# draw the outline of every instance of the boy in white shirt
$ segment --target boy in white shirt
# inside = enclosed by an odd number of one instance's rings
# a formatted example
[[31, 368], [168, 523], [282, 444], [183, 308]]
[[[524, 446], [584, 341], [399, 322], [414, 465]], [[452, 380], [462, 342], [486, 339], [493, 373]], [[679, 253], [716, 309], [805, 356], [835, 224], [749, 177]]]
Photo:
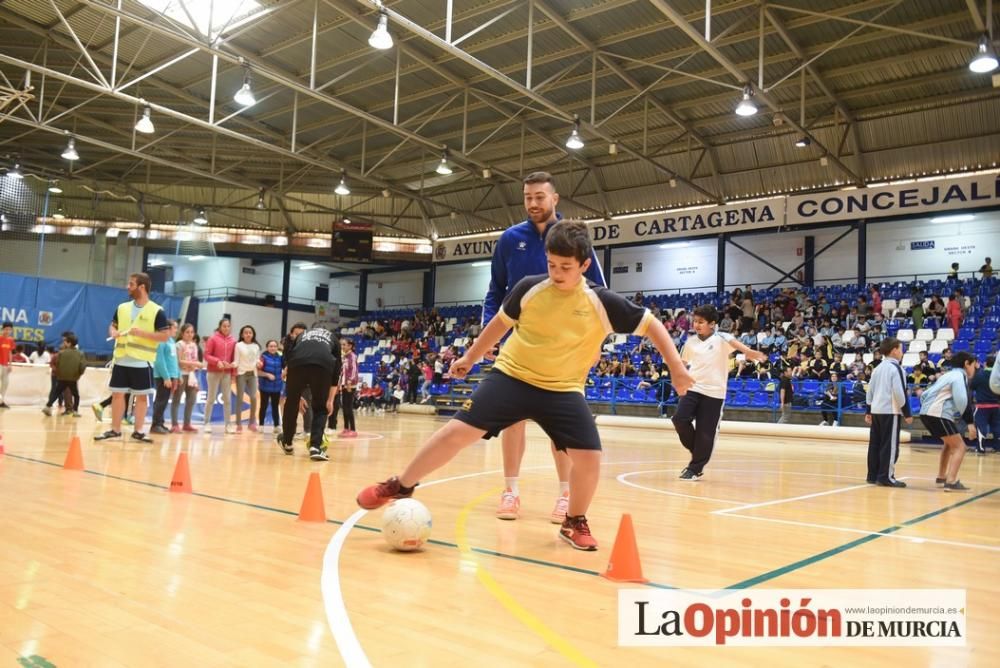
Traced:
[[690, 463], [681, 471], [680, 480], [697, 481], [711, 457], [726, 395], [729, 357], [734, 350], [745, 354], [747, 359], [759, 362], [767, 361], [767, 354], [750, 349], [729, 334], [715, 331], [715, 326], [719, 316], [715, 306], [705, 305], [695, 309], [693, 313], [693, 326], [696, 336], [689, 337], [683, 348], [681, 358], [688, 366], [691, 374], [695, 379], [695, 385], [679, 400], [677, 411], [672, 420], [682, 445], [692, 454]]

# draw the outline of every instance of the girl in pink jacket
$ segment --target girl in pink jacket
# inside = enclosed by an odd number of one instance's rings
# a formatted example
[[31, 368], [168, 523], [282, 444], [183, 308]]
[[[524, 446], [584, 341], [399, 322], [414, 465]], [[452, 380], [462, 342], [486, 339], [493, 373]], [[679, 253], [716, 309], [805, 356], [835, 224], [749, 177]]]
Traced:
[[217, 329], [206, 341], [204, 353], [208, 388], [205, 412], [204, 429], [206, 433], [211, 433], [211, 419], [220, 389], [223, 395], [222, 401], [225, 431], [231, 433], [230, 417], [232, 412], [231, 401], [231, 383], [235, 373], [234, 353], [236, 342], [231, 335], [231, 324], [229, 319], [224, 318], [219, 321]]

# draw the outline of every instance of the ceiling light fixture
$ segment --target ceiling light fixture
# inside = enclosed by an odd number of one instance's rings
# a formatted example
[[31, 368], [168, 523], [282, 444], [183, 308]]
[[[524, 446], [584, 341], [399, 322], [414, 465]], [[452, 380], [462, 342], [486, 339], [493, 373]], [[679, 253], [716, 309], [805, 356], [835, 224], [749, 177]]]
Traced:
[[799, 148], [803, 148], [808, 147], [811, 143], [811, 139], [807, 136], [801, 136], [795, 141], [795, 146]]
[[996, 52], [993, 49], [988, 34], [983, 34], [978, 43], [976, 53], [969, 64], [969, 69], [975, 73], [989, 73], [998, 68], [998, 60]]
[[570, 135], [565, 142], [566, 147], [572, 150], [578, 150], [584, 148], [585, 144], [579, 134], [579, 127], [580, 123], [579, 118], [574, 118], [574, 125]]
[[57, 206], [56, 211], [52, 214], [52, 218], [57, 220], [61, 220], [65, 218], [64, 210], [61, 204]]
[[379, 14], [378, 23], [368, 40], [368, 44], [375, 49], [386, 50], [393, 48], [393, 40], [388, 30], [388, 15], [379, 2]]
[[453, 173], [452, 169], [449, 165], [447, 159], [447, 148], [442, 153], [441, 159], [435, 170], [436, 173], [440, 175], [449, 175]]
[[200, 225], [204, 225], [208, 223], [207, 213], [204, 207], [199, 207], [196, 215], [193, 220], [194, 223]]
[[48, 187], [48, 192], [54, 194], [61, 194], [64, 192], [59, 185], [58, 180], [50, 180]]
[[347, 186], [345, 180], [345, 173], [342, 169], [342, 172], [340, 180], [334, 191], [338, 195], [345, 196], [350, 195], [351, 191]]
[[135, 131], [145, 134], [152, 134], [156, 131], [154, 125], [151, 119], [151, 109], [148, 104], [144, 106], [142, 115], [135, 125]]
[[263, 210], [267, 207], [265, 206], [264, 193], [264, 187], [259, 190], [258, 200], [256, 206], [257, 210]]
[[234, 95], [234, 101], [242, 106], [247, 107], [256, 104], [256, 99], [252, 90], [252, 78], [249, 66], [245, 61], [241, 61], [244, 67], [244, 73], [242, 86]]
[[7, 171], [7, 176], [11, 178], [19, 180], [23, 179], [23, 175], [20, 169], [20, 163], [15, 163], [13, 167]]
[[79, 160], [79, 155], [75, 147], [75, 137], [69, 137], [67, 146], [61, 154], [61, 157], [65, 159], [70, 161], [74, 161]]
[[744, 117], [751, 116], [757, 113], [758, 109], [757, 105], [753, 102], [752, 98], [754, 94], [752, 86], [748, 83], [743, 88], [741, 100], [734, 110], [736, 114]]

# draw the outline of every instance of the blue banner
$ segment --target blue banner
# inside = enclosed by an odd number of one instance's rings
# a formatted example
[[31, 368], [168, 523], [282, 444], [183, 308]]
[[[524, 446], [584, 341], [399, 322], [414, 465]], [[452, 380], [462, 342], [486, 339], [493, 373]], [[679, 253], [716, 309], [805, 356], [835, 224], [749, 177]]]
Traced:
[[[126, 289], [77, 282], [34, 277], [0, 272], [0, 321], [11, 321], [14, 327], [13, 338], [30, 353], [40, 342], [58, 350], [63, 331], [72, 331], [78, 336], [80, 349], [91, 355], [111, 355], [114, 343], [107, 341], [108, 327], [118, 305], [129, 299]], [[150, 298], [162, 307], [169, 318], [178, 318], [184, 299], [154, 292]]]

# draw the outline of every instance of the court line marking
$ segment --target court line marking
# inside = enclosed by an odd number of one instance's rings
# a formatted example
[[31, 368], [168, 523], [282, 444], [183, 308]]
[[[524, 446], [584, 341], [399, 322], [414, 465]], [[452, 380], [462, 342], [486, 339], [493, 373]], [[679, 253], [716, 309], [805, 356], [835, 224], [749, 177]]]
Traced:
[[503, 488], [497, 488], [483, 493], [468, 502], [460, 511], [455, 521], [455, 532], [460, 554], [474, 563], [476, 577], [484, 587], [515, 619], [528, 628], [554, 649], [576, 665], [596, 668], [598, 664], [589, 659], [571, 643], [544, 624], [541, 620], [521, 605], [495, 580], [490, 572], [484, 568], [470, 548], [466, 529], [469, 513], [486, 498], [501, 492]]
[[643, 490], [665, 495], [721, 503], [732, 504], [738, 507], [746, 502], [685, 494], [646, 486], [631, 482], [626, 479], [631, 476], [647, 473], [663, 472], [664, 470], [659, 471], [636, 471], [624, 473], [617, 476], [616, 480], [624, 485]]
[[788, 520], [747, 515], [733, 514], [728, 513], [724, 516], [797, 526], [831, 530], [868, 535], [878, 535], [890, 538], [902, 540], [914, 543], [932, 543], [1000, 552], [1000, 546], [993, 546], [940, 539], [890, 533], [845, 527]]
[[763, 502], [747, 504], [733, 508], [729, 508], [712, 511], [711, 514], [718, 515], [745, 510], [753, 508], [765, 507], [825, 496], [870, 487], [868, 483], [833, 489], [794, 497], [784, 498]]
[[729, 586], [724, 589], [744, 589], [753, 587], [784, 575], [801, 569], [847, 551], [927, 520], [949, 511], [969, 504], [992, 495], [1000, 491], [1000, 486], [967, 499], [886, 528], [882, 530], [836, 547], [747, 579]]
[[351, 529], [368, 511], [360, 509], [348, 518], [335, 533], [331, 539], [324, 553], [321, 575], [321, 591], [328, 623], [338, 649], [348, 668], [370, 668], [371, 664], [355, 633], [345, 606], [339, 578], [339, 559], [342, 547]]

